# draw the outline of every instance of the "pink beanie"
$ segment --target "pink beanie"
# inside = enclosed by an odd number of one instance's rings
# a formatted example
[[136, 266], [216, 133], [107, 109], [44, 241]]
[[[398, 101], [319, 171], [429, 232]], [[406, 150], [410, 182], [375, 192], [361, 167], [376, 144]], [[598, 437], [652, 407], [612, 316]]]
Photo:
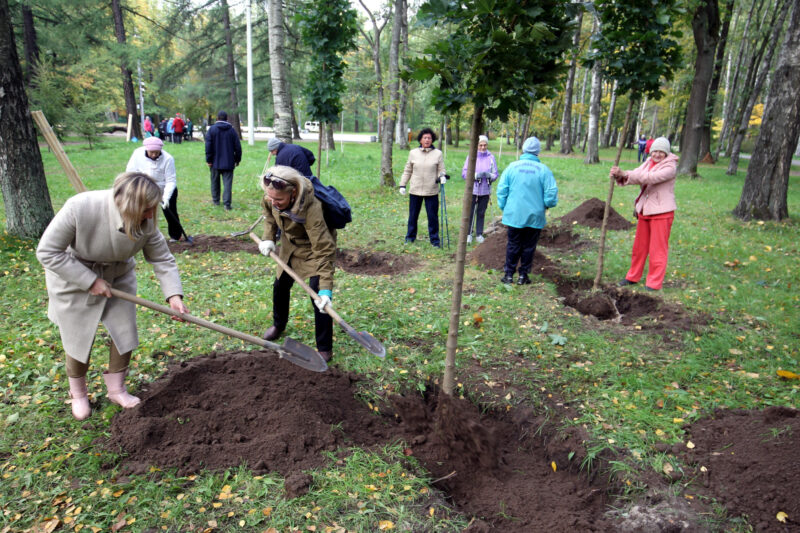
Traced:
[[147, 151], [161, 151], [163, 146], [163, 141], [156, 137], [148, 137], [143, 141], [143, 145]]

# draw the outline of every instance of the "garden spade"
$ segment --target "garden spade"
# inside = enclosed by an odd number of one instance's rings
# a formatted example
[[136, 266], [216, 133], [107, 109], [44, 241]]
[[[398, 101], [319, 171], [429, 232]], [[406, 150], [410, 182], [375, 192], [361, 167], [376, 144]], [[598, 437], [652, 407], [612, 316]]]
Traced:
[[[357, 331], [343, 320], [329, 303], [325, 308], [325, 312], [331, 316], [349, 336], [355, 340], [369, 352], [379, 357], [384, 358], [386, 353], [385, 347], [369, 333], [365, 331]], [[270, 251], [270, 257], [277, 262], [279, 266], [293, 278], [315, 301], [319, 300], [317, 293], [306, 284], [304, 280], [297, 275], [276, 253]], [[261, 239], [251, 231], [250, 236], [256, 243], [260, 243]]]
[[117, 289], [110, 289], [113, 296], [176, 317], [181, 318], [188, 322], [228, 335], [262, 347], [271, 349], [277, 352], [280, 358], [308, 370], [316, 372], [324, 372], [328, 367], [326, 362], [317, 351], [291, 338], [286, 338], [283, 345], [278, 344], [210, 322], [188, 314], [181, 314], [166, 306], [155, 303]]
[[259, 217], [250, 227], [245, 230], [237, 232], [232, 232], [229, 236], [234, 237], [245, 235], [249, 233], [254, 229], [256, 225], [264, 219], [264, 215], [263, 214], [259, 216]]

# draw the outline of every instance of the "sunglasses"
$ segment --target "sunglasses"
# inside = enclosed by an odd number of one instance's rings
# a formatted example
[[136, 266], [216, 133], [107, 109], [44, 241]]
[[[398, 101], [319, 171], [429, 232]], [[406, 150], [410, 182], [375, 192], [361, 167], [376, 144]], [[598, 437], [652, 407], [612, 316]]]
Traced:
[[286, 181], [282, 178], [270, 172], [263, 177], [265, 185], [271, 186], [276, 190], [281, 191], [288, 187], [293, 187], [290, 183]]

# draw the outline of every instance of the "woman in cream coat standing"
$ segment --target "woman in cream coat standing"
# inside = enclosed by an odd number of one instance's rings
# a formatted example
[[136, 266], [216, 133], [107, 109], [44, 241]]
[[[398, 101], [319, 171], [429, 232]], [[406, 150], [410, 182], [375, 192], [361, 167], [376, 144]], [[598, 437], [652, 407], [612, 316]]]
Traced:
[[409, 213], [405, 243], [415, 242], [417, 235], [417, 222], [424, 201], [428, 220], [428, 228], [430, 243], [435, 247], [440, 247], [438, 212], [438, 205], [439, 184], [446, 184], [446, 179], [443, 155], [441, 151], [432, 146], [437, 137], [431, 128], [423, 128], [417, 136], [421, 146], [410, 151], [400, 183], [399, 189], [400, 195], [405, 195], [407, 184], [409, 195]]
[[48, 317], [59, 327], [66, 358], [66, 371], [69, 381], [73, 417], [81, 420], [87, 418], [91, 412], [88, 399], [86, 381], [91, 349], [99, 321], [103, 322], [112, 339], [108, 370], [102, 374], [108, 390], [108, 399], [126, 409], [139, 403], [139, 399], [127, 393], [125, 379], [132, 350], [138, 346], [135, 304], [113, 297], [109, 289], [113, 288], [136, 294], [135, 255], [141, 250], [145, 260], [152, 264], [165, 298], [172, 309], [180, 313], [189, 313], [182, 300], [182, 288], [175, 260], [154, 220], [154, 214], [161, 200], [161, 189], [148, 175], [130, 171], [117, 177], [111, 190], [92, 191], [81, 193], [69, 199], [47, 227], [37, 248], [37, 258], [44, 267], [49, 300]]

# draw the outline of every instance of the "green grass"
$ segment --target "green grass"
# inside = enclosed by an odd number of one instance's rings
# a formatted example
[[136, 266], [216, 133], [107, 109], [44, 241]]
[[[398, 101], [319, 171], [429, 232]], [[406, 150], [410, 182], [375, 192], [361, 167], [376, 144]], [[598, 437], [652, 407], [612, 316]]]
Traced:
[[[693, 313], [709, 315], [710, 321], [698, 334], [675, 330], [667, 341], [647, 332], [596, 323], [561, 305], [551, 284], [537, 277], [529, 288], [505, 288], [498, 283], [500, 273], [467, 265], [458, 358], [459, 393], [471, 399], [500, 373], [516, 382], [512, 396], [482, 397], [499, 407], [524, 403], [544, 409], [553, 402], [563, 403], [569, 415], [559, 424], [584, 426], [591, 436], [584, 468], [603, 467], [597, 459], [606, 448], [625, 453], [607, 467], [624, 485], [640, 490], [639, 472], [662, 469], [667, 457], [654, 449], [655, 443], [683, 441], [683, 426], [717, 407], [757, 408], [800, 404], [800, 383], [777, 378], [778, 368], [800, 372], [797, 215], [782, 223], [744, 223], [731, 217], [744, 180], [744, 169], [735, 177], [725, 176], [725, 161], [699, 169], [703, 179], [679, 178], [676, 188], [678, 202], [666, 287], [658, 296]], [[375, 530], [380, 520], [390, 520], [399, 530], [454, 531], [466, 525], [465, 518], [449, 512], [433, 496], [422, 470], [402, 458], [402, 450], [394, 445], [379, 451], [351, 450], [347, 459], [315, 472], [309, 495], [286, 501], [279, 476], [255, 476], [244, 467], [183, 478], [166, 471], [123, 479], [116, 469], [117, 459], [97, 444], [107, 433], [116, 407], [108, 407], [81, 424], [68, 415], [63, 359], [57, 328], [47, 320], [43, 271], [34, 256], [35, 243], [0, 235], [0, 314], [4, 323], [0, 334], [0, 529], [22, 530], [56, 516], [64, 526], [107, 529], [124, 518], [135, 529], [199, 530], [215, 522], [220, 529], [345, 528], [352, 531]], [[443, 370], [455, 251], [463, 191], [459, 177], [467, 146], [447, 151], [446, 166], [453, 179], [447, 188], [451, 251], [433, 249], [423, 241], [403, 246], [408, 199], [379, 186], [380, 147], [350, 144], [323, 160], [322, 181], [337, 187], [352, 204], [355, 221], [339, 234], [339, 247], [416, 255], [422, 267], [400, 275], [371, 277], [337, 271], [333, 303], [351, 326], [369, 331], [388, 348], [385, 362], [371, 356], [340, 331], [335, 336], [336, 367], [369, 376], [359, 394], [377, 401], [379, 391], [415, 391], [438, 379]], [[250, 254], [184, 253], [177, 257], [190, 310], [224, 325], [256, 334], [270, 324], [272, 266], [262, 257]], [[244, 147], [244, 158], [235, 175], [232, 213], [211, 205], [202, 142], [166, 146], [177, 161], [180, 215], [188, 233], [224, 235], [248, 227], [260, 214], [257, 177], [266, 156], [266, 142]], [[169, 320], [143, 308], [139, 313], [141, 347], [133, 354], [133, 386], [158, 378], [171, 361], [216, 350], [251, 349], [239, 341]], [[601, 151], [602, 165], [584, 165], [581, 158], [542, 157], [558, 180], [561, 203], [548, 214], [551, 219], [565, 214], [590, 197], [605, 199], [613, 150]], [[133, 147], [112, 138], [90, 150], [79, 144], [64, 147], [89, 189], [107, 188], [124, 168]], [[572, 229], [596, 244], [569, 254], [542, 249], [571, 275], [593, 279], [599, 231], [576, 226]], [[632, 232], [609, 232], [604, 280], [621, 280], [629, 265]], [[289, 327], [294, 338], [313, 346], [313, 323], [304, 294], [295, 290]], [[55, 209], [74, 193], [54, 157], [44, 149], [43, 158]], [[160, 293], [150, 266], [138, 266], [139, 294], [157, 301]], [[101, 394], [100, 368], [108, 356], [98, 340], [90, 373], [90, 392]], [[616, 190], [613, 207], [627, 216], [637, 191], [630, 187]], [[799, 178], [790, 178], [789, 212], [800, 210]], [[398, 180], [407, 155], [398, 151], [393, 164]], [[625, 152], [622, 168], [635, 166], [635, 152]], [[515, 158], [504, 145], [501, 169]], [[566, 338], [563, 345], [553, 344], [554, 333]], [[476, 327], [472, 314], [477, 312], [484, 321]]]

